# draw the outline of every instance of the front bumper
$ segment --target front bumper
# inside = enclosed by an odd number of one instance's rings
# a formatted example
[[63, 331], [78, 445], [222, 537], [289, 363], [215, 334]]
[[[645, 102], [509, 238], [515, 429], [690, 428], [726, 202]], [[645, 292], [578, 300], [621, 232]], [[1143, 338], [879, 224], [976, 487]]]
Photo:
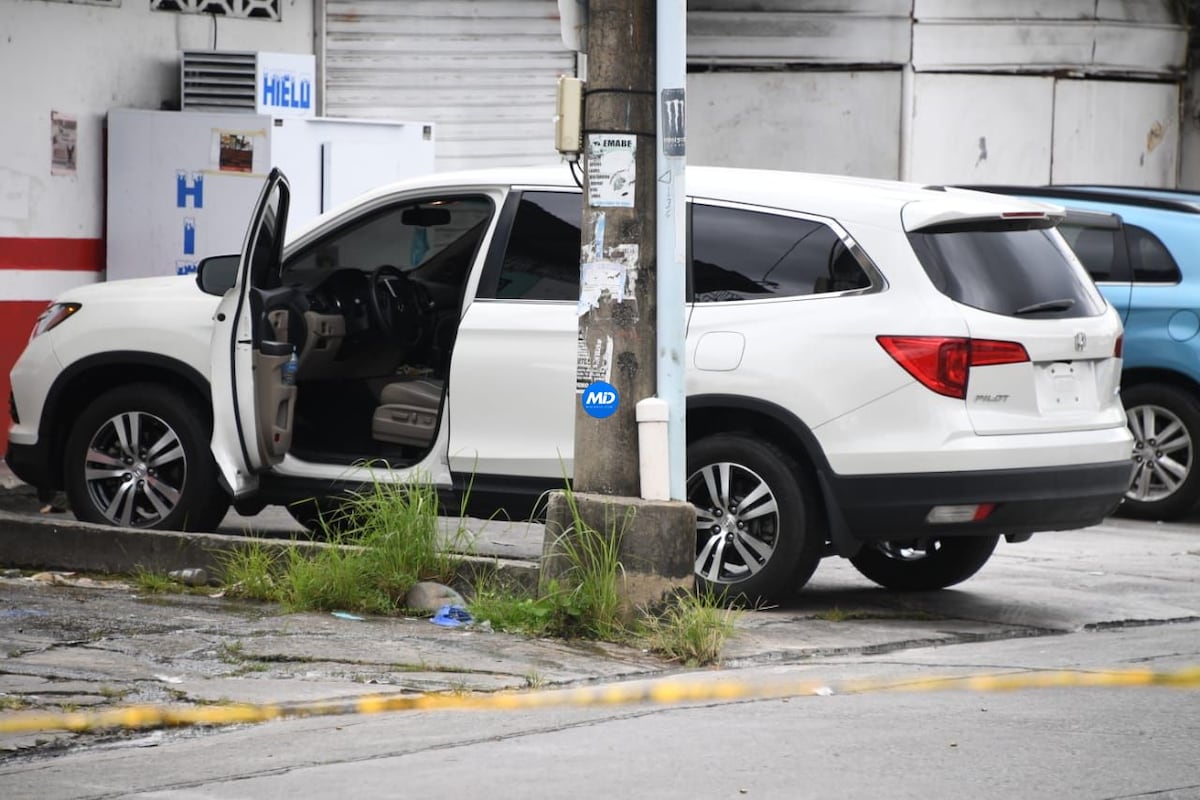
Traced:
[[5, 462], [14, 474], [24, 482], [40, 489], [61, 489], [61, 482], [50, 468], [50, 459], [45, 447], [38, 445], [24, 445], [9, 441], [5, 458]]
[[[857, 541], [896, 540], [930, 537], [1002, 534], [1027, 534], [1042, 531], [1077, 529], [1097, 524], [1117, 508], [1130, 484], [1133, 462], [1123, 459], [1116, 462], [1041, 468], [844, 477], [829, 473], [821, 475], [832, 526]], [[968, 505], [994, 502], [995, 508], [984, 520], [952, 523], [930, 523], [926, 518], [932, 508], [945, 505]]]

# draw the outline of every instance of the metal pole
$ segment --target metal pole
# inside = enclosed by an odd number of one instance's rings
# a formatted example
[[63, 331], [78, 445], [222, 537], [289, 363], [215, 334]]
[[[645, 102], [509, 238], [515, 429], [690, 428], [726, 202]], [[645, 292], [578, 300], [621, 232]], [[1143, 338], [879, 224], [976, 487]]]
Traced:
[[656, 164], [657, 212], [656, 243], [658, 314], [657, 347], [657, 395], [668, 404], [669, 499], [685, 500], [686, 438], [686, 395], [685, 376], [686, 354], [685, 282], [686, 228], [685, 150], [686, 110], [686, 0], [657, 0], [656, 72], [658, 96]]

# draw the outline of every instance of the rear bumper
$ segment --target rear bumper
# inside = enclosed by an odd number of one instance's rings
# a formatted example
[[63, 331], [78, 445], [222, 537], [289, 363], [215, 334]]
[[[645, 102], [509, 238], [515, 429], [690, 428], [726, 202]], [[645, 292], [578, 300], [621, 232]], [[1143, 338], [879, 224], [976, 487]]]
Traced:
[[[1128, 489], [1132, 473], [1132, 462], [1124, 459], [1116, 462], [1033, 469], [857, 476], [821, 475], [832, 525], [858, 541], [991, 534], [1026, 534], [1041, 531], [1075, 529], [1097, 524], [1114, 511]], [[930, 523], [925, 519], [933, 506], [978, 504], [995, 503], [995, 508], [985, 520], [958, 523]]]

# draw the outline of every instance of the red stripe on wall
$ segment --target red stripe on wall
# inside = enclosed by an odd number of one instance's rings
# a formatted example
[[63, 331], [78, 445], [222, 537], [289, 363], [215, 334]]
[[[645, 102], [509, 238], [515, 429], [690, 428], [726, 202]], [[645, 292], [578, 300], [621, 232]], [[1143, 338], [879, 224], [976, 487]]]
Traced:
[[105, 247], [103, 238], [50, 238], [0, 237], [0, 269], [99, 271], [105, 269]]
[[2, 301], [0, 305], [0, 399], [0, 457], [7, 449], [8, 431], [11, 421], [9, 414], [10, 370], [25, 347], [36, 318], [47, 305], [46, 301]]

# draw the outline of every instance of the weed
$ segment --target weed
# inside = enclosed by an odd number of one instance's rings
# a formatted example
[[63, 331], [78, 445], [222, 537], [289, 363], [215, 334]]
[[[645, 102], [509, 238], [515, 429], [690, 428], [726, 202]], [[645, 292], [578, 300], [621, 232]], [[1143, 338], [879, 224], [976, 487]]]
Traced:
[[78, 711], [80, 707], [79, 702], [63, 701], [58, 704], [59, 709], [64, 713], [72, 713]]
[[28, 705], [24, 698], [12, 695], [0, 695], [0, 711], [11, 711], [23, 709]]
[[245, 544], [231, 550], [218, 552], [217, 559], [221, 566], [227, 595], [240, 596], [258, 600], [273, 601], [278, 600], [278, 583], [277, 579], [279, 556], [258, 539], [248, 539]]
[[831, 609], [815, 613], [813, 618], [835, 623], [854, 620], [873, 619], [902, 620], [906, 619], [915, 620], [936, 620], [945, 618], [938, 615], [918, 609], [884, 610], [869, 610], [865, 609], [843, 610], [836, 606]]
[[[309, 554], [294, 546], [277, 556], [256, 542], [222, 556], [227, 590], [251, 598], [280, 602], [290, 611], [343, 609], [358, 612], [384, 614], [397, 612], [412, 584], [427, 580], [447, 582], [454, 576], [460, 559], [449, 552], [441, 530], [441, 513], [435, 488], [425, 482], [394, 483], [377, 478], [369, 489], [351, 495], [321, 520], [322, 532], [331, 546]], [[458, 545], [466, 533], [462, 525], [450, 535], [450, 546]]]
[[835, 623], [853, 620], [871, 618], [869, 617], [878, 615], [861, 609], [853, 610], [843, 610], [836, 606], [832, 608], [815, 614], [813, 618]]
[[222, 644], [218, 651], [218, 657], [222, 662], [230, 664], [241, 664], [245, 659], [243, 643], [239, 640]]
[[548, 581], [543, 596], [551, 602], [554, 612], [551, 631], [558, 635], [615, 640], [624, 634], [625, 609], [620, 594], [620, 581], [623, 575], [623, 566], [620, 560], [621, 541], [636, 511], [629, 507], [621, 519], [611, 518], [607, 512], [616, 510], [614, 506], [606, 511], [605, 531], [598, 530], [582, 518], [573, 492], [568, 486], [563, 492], [572, 518], [571, 526], [559, 536], [556, 546], [559, 557], [563, 559], [565, 568], [558, 577]]
[[135, 570], [133, 578], [136, 586], [143, 592], [149, 594], [178, 593], [184, 589], [181, 585], [164, 574], [149, 571], [139, 565]]
[[120, 689], [107, 686], [102, 686], [98, 691], [99, 695], [105, 699], [114, 700], [119, 700], [127, 696], [133, 690], [129, 689]]
[[524, 679], [527, 688], [534, 689], [539, 689], [545, 686], [545, 677], [535, 670], [532, 670], [524, 675]]
[[266, 663], [259, 661], [248, 660], [241, 663], [230, 675], [234, 677], [238, 677], [250, 673], [267, 672], [271, 667]]
[[558, 593], [547, 593], [540, 597], [522, 596], [512, 594], [484, 580], [476, 586], [468, 608], [477, 619], [490, 621], [495, 630], [536, 636], [551, 635], [557, 619], [562, 613], [559, 608], [563, 599]]
[[743, 612], [726, 607], [721, 597], [709, 590], [677, 594], [659, 614], [645, 613], [640, 623], [640, 633], [651, 651], [690, 666], [702, 666], [718, 662], [724, 643], [734, 632], [737, 620]]

